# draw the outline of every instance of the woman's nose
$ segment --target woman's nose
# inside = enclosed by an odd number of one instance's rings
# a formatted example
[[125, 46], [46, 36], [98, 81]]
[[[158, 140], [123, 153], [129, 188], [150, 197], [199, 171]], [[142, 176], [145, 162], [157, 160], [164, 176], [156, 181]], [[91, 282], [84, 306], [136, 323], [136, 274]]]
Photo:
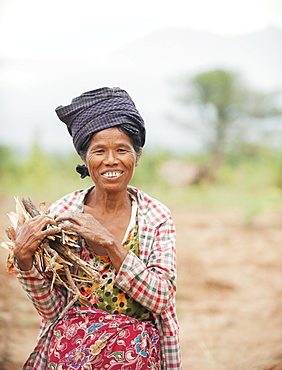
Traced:
[[112, 151], [109, 151], [106, 156], [105, 161], [105, 163], [110, 165], [113, 164], [117, 163], [117, 158], [116, 154]]

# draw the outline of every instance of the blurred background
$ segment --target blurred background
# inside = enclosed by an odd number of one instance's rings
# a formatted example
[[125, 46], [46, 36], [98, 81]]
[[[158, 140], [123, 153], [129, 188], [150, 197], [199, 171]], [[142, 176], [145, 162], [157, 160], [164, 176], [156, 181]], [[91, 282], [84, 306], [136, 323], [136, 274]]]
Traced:
[[[9, 225], [6, 213], [15, 210], [13, 196], [30, 197], [35, 203], [44, 200], [49, 205], [64, 194], [91, 185], [90, 180], [80, 180], [74, 168], [81, 161], [73, 149], [71, 140], [63, 123], [56, 118], [55, 108], [86, 91], [105, 86], [120, 86], [131, 95], [147, 125], [147, 141], [140, 164], [131, 183], [165, 203], [172, 211], [178, 233], [178, 287], [177, 304], [181, 330], [184, 370], [282, 369], [282, 297], [281, 251], [282, 233], [282, 150], [281, 146], [282, 134], [282, 4], [280, 0], [196, 1], [175, 0], [171, 5], [158, 0], [135, 3], [128, 0], [100, 2], [95, 0], [69, 1], [2, 0], [0, 4], [1, 63], [0, 68], [0, 164], [1, 239], [6, 240], [5, 230]], [[0, 370], [17, 370], [34, 346], [40, 320], [13, 276], [7, 275], [5, 261], [8, 252], [1, 247], [0, 328]]]

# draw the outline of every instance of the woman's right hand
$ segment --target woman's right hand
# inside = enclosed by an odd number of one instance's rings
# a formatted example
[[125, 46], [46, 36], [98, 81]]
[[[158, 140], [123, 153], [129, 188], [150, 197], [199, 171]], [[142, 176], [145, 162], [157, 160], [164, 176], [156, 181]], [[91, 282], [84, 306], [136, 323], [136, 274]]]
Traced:
[[53, 219], [46, 215], [41, 215], [33, 218], [25, 222], [22, 226], [17, 229], [16, 236], [14, 252], [15, 257], [17, 261], [19, 268], [24, 271], [27, 271], [31, 269], [33, 264], [33, 256], [36, 250], [44, 237], [55, 234], [60, 230], [58, 227], [55, 227], [46, 229], [46, 226], [51, 224], [57, 226], [57, 222]]

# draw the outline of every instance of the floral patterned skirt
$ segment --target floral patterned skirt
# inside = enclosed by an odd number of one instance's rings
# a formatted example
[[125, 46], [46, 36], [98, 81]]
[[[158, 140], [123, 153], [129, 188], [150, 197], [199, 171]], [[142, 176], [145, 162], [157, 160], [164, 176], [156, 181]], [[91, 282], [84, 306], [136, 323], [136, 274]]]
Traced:
[[98, 369], [111, 370], [144, 370], [149, 369], [160, 370], [160, 344], [158, 332], [154, 325], [151, 321], [142, 321], [123, 315], [110, 314], [102, 310], [78, 307], [74, 307], [56, 324], [49, 349], [47, 370], [62, 370], [66, 369], [83, 370], [94, 370]]

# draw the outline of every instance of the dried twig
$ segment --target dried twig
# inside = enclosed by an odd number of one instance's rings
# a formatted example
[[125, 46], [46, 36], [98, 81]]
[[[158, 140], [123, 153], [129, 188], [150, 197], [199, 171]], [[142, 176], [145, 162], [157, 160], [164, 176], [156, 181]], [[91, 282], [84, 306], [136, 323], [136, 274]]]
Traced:
[[32, 202], [30, 198], [27, 199], [23, 198], [22, 197], [22, 202], [26, 211], [30, 214], [32, 218], [37, 216], [41, 214], [40, 213], [37, 209], [33, 202]]
[[[64, 285], [67, 289], [73, 293], [74, 297], [72, 301], [81, 300], [85, 300], [74, 282], [91, 281], [99, 285], [100, 279], [99, 272], [86, 262], [77, 256], [70, 248], [78, 247], [79, 236], [75, 233], [62, 230], [53, 236], [49, 236], [43, 239], [35, 254], [37, 264], [42, 272], [44, 272], [51, 282], [51, 290], [54, 284]], [[22, 199], [22, 205], [16, 198], [16, 213], [12, 212], [8, 215], [12, 226], [6, 230], [7, 235], [10, 241], [2, 243], [2, 246], [10, 250], [7, 262], [8, 272], [14, 273], [14, 253], [13, 253], [16, 231], [17, 227], [22, 225], [26, 220], [37, 216], [41, 214], [44, 207], [43, 202], [41, 205], [41, 211], [38, 210], [30, 199]], [[74, 271], [83, 270], [86, 276], [82, 277], [70, 272], [70, 266]]]

